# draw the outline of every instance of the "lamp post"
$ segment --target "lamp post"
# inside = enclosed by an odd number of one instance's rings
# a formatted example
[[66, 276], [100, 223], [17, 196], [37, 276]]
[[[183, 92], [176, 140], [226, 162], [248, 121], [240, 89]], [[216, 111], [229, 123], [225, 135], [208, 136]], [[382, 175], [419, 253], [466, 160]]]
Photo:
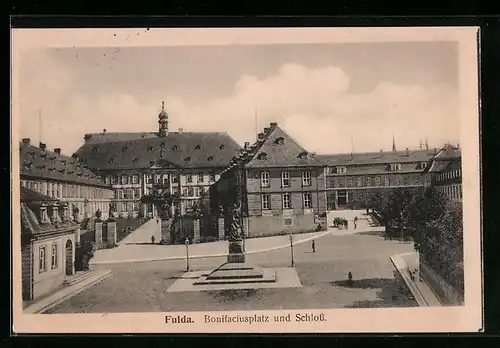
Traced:
[[293, 243], [293, 237], [290, 233], [289, 238], [291, 250], [291, 267], [294, 267], [294, 260]]
[[187, 236], [185, 240], [186, 250], [186, 272], [189, 272], [190, 269], [189, 264], [189, 240]]

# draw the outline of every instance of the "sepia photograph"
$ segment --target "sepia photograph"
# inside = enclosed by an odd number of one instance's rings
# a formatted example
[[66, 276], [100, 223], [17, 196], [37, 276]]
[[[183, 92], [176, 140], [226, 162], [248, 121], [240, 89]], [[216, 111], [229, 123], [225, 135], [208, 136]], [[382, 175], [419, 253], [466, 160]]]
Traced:
[[12, 261], [14, 332], [340, 332], [477, 331], [482, 328], [481, 226], [477, 28], [429, 28], [120, 29], [12, 30]]

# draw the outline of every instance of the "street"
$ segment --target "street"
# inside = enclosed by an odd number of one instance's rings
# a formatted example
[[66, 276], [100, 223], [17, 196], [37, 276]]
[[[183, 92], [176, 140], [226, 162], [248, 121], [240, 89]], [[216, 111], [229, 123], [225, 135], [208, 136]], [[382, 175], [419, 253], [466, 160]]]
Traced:
[[[399, 283], [394, 279], [393, 273], [394, 269], [389, 260], [390, 255], [413, 251], [412, 244], [385, 240], [381, 237], [372, 233], [361, 233], [353, 235], [326, 235], [316, 240], [315, 245], [316, 252], [312, 252], [311, 243], [306, 242], [294, 246], [294, 264], [302, 284], [302, 288], [261, 289], [166, 293], [169, 286], [185, 272], [186, 260], [177, 260], [97, 265], [93, 268], [113, 269], [113, 273], [110, 277], [52, 309], [47, 313], [59, 313], [185, 311], [287, 309], [324, 308], [364, 308], [416, 306], [416, 302], [398, 292]], [[264, 267], [290, 267], [291, 255], [290, 247], [277, 250], [247, 255], [247, 259], [250, 263]], [[214, 268], [225, 262], [225, 257], [190, 259], [190, 270], [206, 270]], [[354, 276], [352, 285], [347, 284], [348, 271]]]

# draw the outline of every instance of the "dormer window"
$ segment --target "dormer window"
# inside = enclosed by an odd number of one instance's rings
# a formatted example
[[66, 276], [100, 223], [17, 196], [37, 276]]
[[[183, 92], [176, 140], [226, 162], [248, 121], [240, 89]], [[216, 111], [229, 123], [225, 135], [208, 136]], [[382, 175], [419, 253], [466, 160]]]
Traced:
[[165, 142], [162, 142], [160, 145], [161, 148], [164, 148], [165, 146]]
[[425, 162], [421, 162], [420, 165], [420, 169], [425, 169], [427, 167], [427, 163]]
[[401, 170], [401, 165], [400, 163], [396, 163], [394, 164], [390, 164], [389, 168], [391, 172], [392, 171], [396, 171]]
[[259, 154], [258, 157], [259, 160], [267, 160], [267, 154], [263, 152]]
[[185, 160], [186, 162], [190, 162], [191, 161], [191, 157], [186, 157]]
[[147, 149], [147, 151], [153, 151], [153, 147], [151, 146], [150, 145]]
[[50, 156], [49, 158], [50, 160], [54, 160], [57, 158], [54, 156]]
[[135, 158], [134, 157], [133, 162], [137, 163], [139, 160], [139, 158]]
[[124, 152], [128, 151], [128, 147], [126, 146], [122, 148], [123, 153]]
[[58, 170], [60, 173], [64, 173], [65, 169], [63, 168], [62, 168]]
[[225, 149], [225, 145], [223, 144], [222, 143], [219, 147], [220, 150], [224, 150]]
[[151, 160], [150, 163], [150, 165], [153, 165], [151, 166], [155, 165], [155, 161]]
[[39, 169], [44, 169], [45, 167], [45, 165], [43, 164], [41, 164], [36, 167]]
[[273, 142], [276, 144], [280, 145], [284, 145], [284, 139], [283, 137], [279, 137]]
[[99, 150], [100, 149], [96, 146], [95, 145], [92, 149], [93, 152], [98, 152]]
[[51, 171], [55, 170], [55, 168], [53, 167], [49, 167], [48, 170]]
[[178, 146], [176, 145], [175, 144], [172, 148], [173, 151], [178, 151]]
[[[109, 161], [110, 164], [113, 164], [115, 162], [114, 159], [115, 158], [111, 158]], [[79, 166], [78, 163], [77, 166]]]
[[298, 158], [301, 159], [306, 159], [308, 154], [307, 152], [301, 152], [300, 154], [299, 152]]
[[199, 144], [195, 146], [195, 150], [201, 150], [201, 146]]
[[335, 173], [339, 174], [343, 174], [346, 173], [346, 167], [344, 166], [341, 166], [337, 167], [333, 170], [335, 170]]
[[207, 158], [208, 161], [213, 161], [213, 156], [210, 156], [208, 157]]
[[40, 155], [44, 160], [47, 156], [47, 153], [45, 152], [41, 153]]

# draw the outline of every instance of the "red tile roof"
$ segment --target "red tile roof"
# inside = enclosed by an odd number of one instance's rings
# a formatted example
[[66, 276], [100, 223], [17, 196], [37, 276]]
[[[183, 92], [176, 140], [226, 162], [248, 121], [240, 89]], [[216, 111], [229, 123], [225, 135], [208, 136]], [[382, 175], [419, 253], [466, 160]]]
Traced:
[[75, 153], [81, 161], [93, 170], [139, 169], [153, 166], [158, 164], [180, 168], [215, 168], [228, 166], [231, 160], [242, 148], [226, 132], [170, 132], [167, 136], [161, 137], [154, 133], [109, 133], [97, 135], [92, 135], [82, 147]]

